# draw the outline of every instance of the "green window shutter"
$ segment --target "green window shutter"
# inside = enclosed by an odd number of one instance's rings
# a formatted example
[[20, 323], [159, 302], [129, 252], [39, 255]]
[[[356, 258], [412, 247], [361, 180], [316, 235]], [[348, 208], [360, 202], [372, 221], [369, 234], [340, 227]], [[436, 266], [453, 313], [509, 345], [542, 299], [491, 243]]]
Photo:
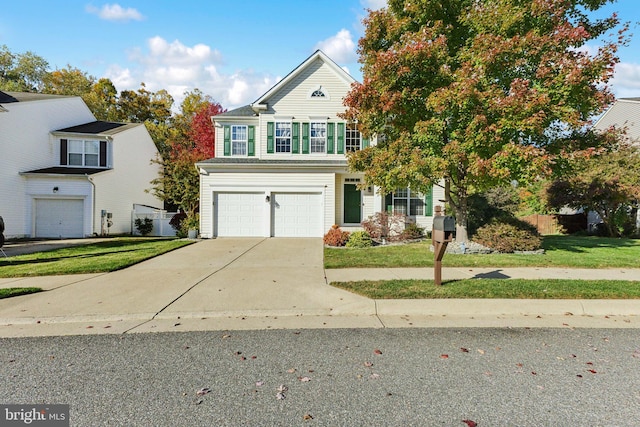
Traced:
[[433, 188], [431, 188], [426, 195], [425, 198], [424, 215], [427, 216], [433, 216]]
[[230, 156], [231, 154], [231, 127], [227, 125], [223, 127], [224, 131], [224, 156]]
[[274, 153], [274, 122], [268, 122], [267, 125], [267, 153]]
[[310, 152], [310, 124], [308, 123], [302, 123], [302, 154], [309, 154]]
[[344, 154], [345, 146], [345, 123], [338, 123], [337, 126], [337, 154]]
[[361, 149], [368, 148], [370, 144], [370, 142], [369, 138], [362, 137], [361, 140], [362, 146]]
[[255, 156], [255, 126], [248, 126], [248, 156]]
[[334, 140], [335, 124], [333, 123], [328, 123], [327, 126], [327, 153], [329, 154], [333, 154], [334, 152]]
[[299, 123], [292, 123], [292, 153], [297, 155], [300, 151], [300, 137], [299, 133], [300, 125]]

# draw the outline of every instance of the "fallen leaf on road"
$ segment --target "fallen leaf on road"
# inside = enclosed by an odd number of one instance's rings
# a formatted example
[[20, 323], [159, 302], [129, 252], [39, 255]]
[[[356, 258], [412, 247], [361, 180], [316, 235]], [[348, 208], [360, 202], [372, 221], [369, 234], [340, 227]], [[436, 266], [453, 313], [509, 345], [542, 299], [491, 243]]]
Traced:
[[381, 350], [377, 349], [375, 349], [374, 352], [374, 354], [380, 355], [382, 354]]
[[280, 385], [277, 390], [277, 391], [282, 392], [284, 392], [288, 390], [288, 387], [284, 385]]
[[587, 371], [593, 374], [595, 374], [598, 372], [592, 369], [590, 369]]
[[469, 350], [466, 348], [460, 348], [461, 352], [468, 353], [469, 353]]
[[302, 377], [298, 377], [298, 380], [301, 382], [307, 382], [311, 381], [311, 378], [310, 378], [306, 376]]
[[379, 374], [375, 373], [374, 373], [370, 375], [370, 378], [373, 379], [377, 379], [381, 376]]
[[256, 387], [260, 387], [264, 385], [264, 382], [262, 381], [257, 381], [256, 383]]
[[447, 354], [441, 354], [440, 357], [442, 359], [448, 359], [449, 357], [449, 355]]
[[365, 367], [372, 367], [373, 365], [373, 363], [368, 361], [365, 361], [364, 364]]
[[277, 400], [283, 400], [287, 397], [282, 392], [278, 392], [276, 395]]
[[288, 369], [287, 372], [290, 373], [295, 373], [296, 371], [296, 369], [294, 368], [290, 368], [292, 369]]
[[476, 350], [482, 355], [486, 354], [485, 353], [485, 351], [481, 349]]
[[227, 334], [226, 334], [222, 336], [222, 339], [226, 339], [231, 337], [231, 335]]
[[303, 420], [312, 420], [313, 418], [314, 417], [309, 414], [305, 414], [303, 417]]
[[477, 427], [477, 423], [471, 420], [462, 420], [463, 423], [467, 424], [468, 427]]
[[212, 391], [208, 388], [201, 388], [201, 389], [196, 392], [196, 393], [198, 396], [202, 396], [207, 394], [211, 392]]

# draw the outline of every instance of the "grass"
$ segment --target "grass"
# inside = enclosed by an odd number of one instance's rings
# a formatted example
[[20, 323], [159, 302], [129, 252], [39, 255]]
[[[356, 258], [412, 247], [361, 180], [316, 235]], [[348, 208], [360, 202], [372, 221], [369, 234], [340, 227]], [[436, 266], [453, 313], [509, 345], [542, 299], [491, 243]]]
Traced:
[[0, 288], [0, 299], [2, 299], [16, 296], [29, 294], [39, 292], [43, 289], [40, 288], [31, 287], [27, 288]]
[[[555, 235], [543, 237], [543, 247], [546, 253], [542, 255], [508, 254], [466, 255], [445, 254], [442, 263], [444, 267], [556, 267], [591, 268], [638, 268], [640, 264], [640, 239], [606, 238], [590, 236], [563, 236]], [[359, 249], [355, 248], [324, 248], [324, 268], [387, 267], [433, 267], [433, 254], [430, 250], [430, 240], [419, 243]]]
[[465, 279], [444, 282], [442, 286], [435, 286], [434, 282], [429, 280], [400, 280], [378, 281], [332, 282], [331, 285], [374, 299], [423, 299], [456, 298], [555, 299], [640, 299], [640, 282], [634, 281], [545, 280], [501, 279]]
[[192, 243], [187, 240], [148, 238], [115, 238], [95, 243], [30, 254], [13, 256], [8, 258], [0, 258], [0, 277], [18, 277], [74, 274], [108, 272], [118, 270]]

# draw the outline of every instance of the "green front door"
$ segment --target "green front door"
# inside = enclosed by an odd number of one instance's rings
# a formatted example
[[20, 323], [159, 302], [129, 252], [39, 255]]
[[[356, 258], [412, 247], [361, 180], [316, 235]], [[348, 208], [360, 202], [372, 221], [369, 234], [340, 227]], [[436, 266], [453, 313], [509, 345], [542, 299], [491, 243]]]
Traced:
[[355, 184], [344, 184], [344, 223], [349, 224], [359, 224], [361, 221], [361, 192]]

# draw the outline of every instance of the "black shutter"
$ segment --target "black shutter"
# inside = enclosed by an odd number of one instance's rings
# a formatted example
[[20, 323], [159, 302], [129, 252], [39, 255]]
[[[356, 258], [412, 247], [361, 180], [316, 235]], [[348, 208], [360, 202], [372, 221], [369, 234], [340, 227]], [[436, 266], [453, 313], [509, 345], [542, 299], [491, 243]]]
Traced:
[[67, 139], [61, 139], [60, 142], [60, 165], [67, 165], [68, 163], [68, 148]]
[[99, 156], [99, 166], [102, 167], [107, 167], [107, 141], [100, 141]]

